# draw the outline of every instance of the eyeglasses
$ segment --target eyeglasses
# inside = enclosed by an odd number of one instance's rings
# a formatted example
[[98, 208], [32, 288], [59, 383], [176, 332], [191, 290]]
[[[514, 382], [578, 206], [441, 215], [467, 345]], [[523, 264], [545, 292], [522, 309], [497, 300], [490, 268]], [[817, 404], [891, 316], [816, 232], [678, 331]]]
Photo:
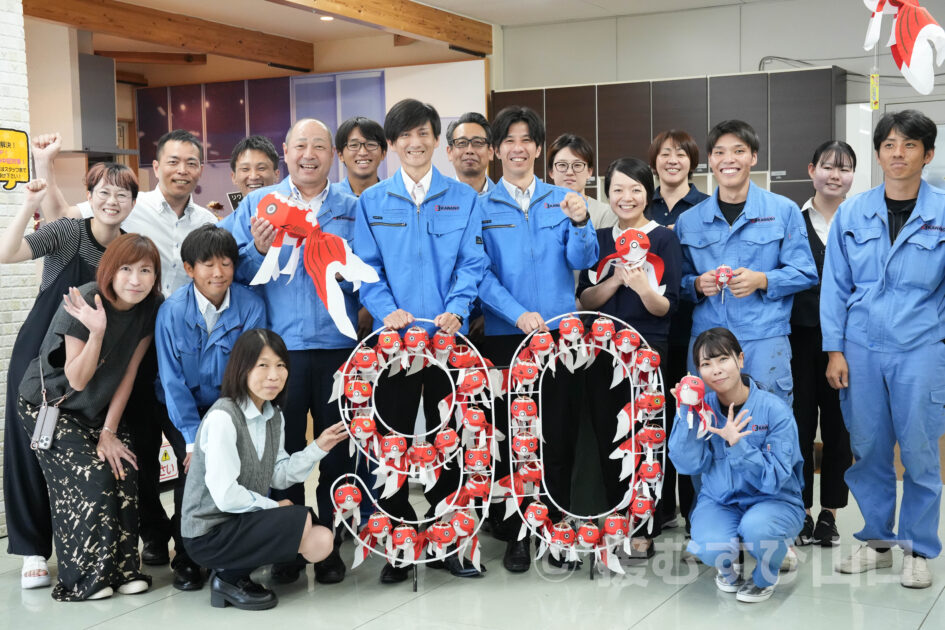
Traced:
[[462, 137], [452, 140], [452, 146], [460, 150], [464, 150], [471, 145], [475, 149], [479, 150], [484, 148], [488, 145], [488, 141], [482, 137], [477, 137], [471, 138]]
[[349, 140], [345, 145], [348, 150], [355, 152], [359, 151], [362, 146], [367, 150], [372, 152], [377, 150], [380, 148], [380, 144], [375, 141], [365, 141]]
[[96, 192], [96, 198], [104, 202], [113, 196], [119, 204], [130, 202], [132, 198], [131, 194], [127, 192], [122, 192], [110, 193], [104, 190], [100, 190]]
[[560, 173], [566, 173], [570, 168], [575, 174], [584, 172], [588, 164], [582, 161], [568, 162], [560, 161], [553, 164], [555, 170]]

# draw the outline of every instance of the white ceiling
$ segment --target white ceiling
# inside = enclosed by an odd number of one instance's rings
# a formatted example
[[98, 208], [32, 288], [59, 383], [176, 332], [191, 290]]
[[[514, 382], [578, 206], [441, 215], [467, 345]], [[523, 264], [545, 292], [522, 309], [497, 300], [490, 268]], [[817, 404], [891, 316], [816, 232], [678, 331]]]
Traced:
[[784, 0], [474, 0], [417, 0], [424, 4], [493, 24], [504, 26], [519, 26], [589, 19], [676, 11], [765, 2], [776, 2]]

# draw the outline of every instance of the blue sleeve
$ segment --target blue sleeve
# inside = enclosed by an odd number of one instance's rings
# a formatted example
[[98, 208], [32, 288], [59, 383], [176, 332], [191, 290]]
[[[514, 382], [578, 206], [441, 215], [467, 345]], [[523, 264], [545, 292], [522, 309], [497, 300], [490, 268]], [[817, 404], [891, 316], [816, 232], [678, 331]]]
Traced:
[[366, 203], [366, 196], [362, 195], [358, 201], [356, 217], [354, 242], [352, 246], [353, 252], [364, 262], [374, 268], [379, 278], [377, 282], [361, 284], [360, 292], [360, 301], [368, 310], [376, 320], [380, 321], [398, 308], [388, 282], [381, 252], [369, 223]]
[[765, 271], [768, 283], [766, 291], [762, 292], [762, 297], [772, 300], [779, 300], [816, 285], [818, 281], [817, 270], [810, 247], [804, 219], [796, 205], [791, 203], [788, 212], [788, 216], [779, 256], [779, 267], [769, 271]]
[[472, 201], [473, 206], [471, 210], [468, 222], [463, 234], [453, 276], [453, 281], [445, 300], [445, 311], [460, 315], [465, 320], [469, 319], [472, 303], [478, 293], [478, 287], [482, 279], [486, 264], [486, 260], [482, 240], [482, 215], [475, 197]]
[[794, 463], [799, 454], [798, 438], [796, 422], [790, 410], [784, 405], [779, 407], [767, 407], [766, 418], [755, 417], [755, 424], [768, 424], [770, 428], [760, 448], [750, 445], [745, 438], [726, 450], [727, 457], [733, 471], [762, 494], [776, 495], [786, 483], [794, 477]]
[[193, 444], [201, 419], [199, 415], [196, 402], [185, 379], [180, 355], [177, 344], [180, 340], [180, 335], [175, 335], [173, 316], [168, 308], [162, 306], [158, 312], [155, 325], [155, 343], [160, 380], [164, 393], [168, 415], [173, 425], [181, 432], [186, 444]]
[[836, 214], [828, 236], [820, 297], [820, 318], [822, 333], [822, 351], [843, 351], [847, 318], [848, 314], [847, 301], [854, 288], [852, 271], [847, 254], [843, 234], [844, 230], [842, 204]]
[[594, 265], [599, 257], [599, 246], [596, 231], [589, 217], [587, 223], [581, 227], [576, 226], [568, 218], [566, 237], [566, 259], [570, 268], [574, 270], [584, 270]]
[[693, 422], [693, 429], [689, 428], [686, 418], [682, 416], [677, 412], [668, 443], [668, 454], [678, 473], [689, 475], [696, 475], [708, 471], [712, 462], [712, 455], [709, 445], [709, 440], [698, 438], [698, 422]]
[[259, 328], [269, 328], [269, 323], [267, 319], [267, 313], [264, 301], [253, 293], [250, 299], [250, 304], [245, 315], [244, 331]]
[[487, 267], [479, 287], [479, 296], [481, 301], [508, 323], [514, 326], [520, 317], [527, 311], [511, 294], [501, 283], [494, 273], [491, 267]]
[[219, 226], [230, 231], [236, 240], [239, 251], [239, 260], [234, 277], [235, 281], [248, 286], [259, 269], [264, 257], [255, 247], [255, 243], [250, 230], [249, 201], [253, 197], [252, 195], [243, 199], [235, 211], [226, 217], [220, 222]]

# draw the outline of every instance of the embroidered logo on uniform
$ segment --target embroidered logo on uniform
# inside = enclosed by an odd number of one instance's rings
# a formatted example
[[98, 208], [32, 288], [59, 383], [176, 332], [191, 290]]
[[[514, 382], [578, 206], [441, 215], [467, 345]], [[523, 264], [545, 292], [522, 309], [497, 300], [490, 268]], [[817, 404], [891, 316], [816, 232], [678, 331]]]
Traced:
[[436, 204], [433, 211], [458, 211], [460, 206], [456, 205], [442, 205]]
[[544, 203], [544, 208], [556, 208], [560, 207], [560, 203], [547, 203], [548, 202]]
[[768, 430], [769, 426], [768, 424], [763, 425], [753, 424], [752, 427], [752, 431], [756, 432], [759, 431], [764, 431]]
[[334, 220], [350, 221], [354, 222], [356, 219], [352, 217], [342, 215], [340, 216], [334, 217]]
[[383, 219], [384, 217], [380, 215], [372, 215], [372, 218], [375, 219]]
[[771, 217], [762, 217], [750, 219], [748, 219], [749, 224], [750, 223], [771, 222], [775, 221], [775, 217], [773, 216], [769, 216]]
[[481, 245], [483, 244], [483, 240], [481, 236], [477, 236], [476, 239], [476, 243], [477, 245]]
[[939, 226], [928, 224], [923, 224], [919, 230], [929, 230], [934, 231], [945, 232], [945, 226]]

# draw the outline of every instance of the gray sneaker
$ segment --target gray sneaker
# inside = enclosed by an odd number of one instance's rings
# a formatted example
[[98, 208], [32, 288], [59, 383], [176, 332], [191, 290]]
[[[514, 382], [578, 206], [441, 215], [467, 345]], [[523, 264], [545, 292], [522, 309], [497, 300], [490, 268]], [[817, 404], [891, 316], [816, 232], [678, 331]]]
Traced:
[[745, 585], [746, 581], [736, 570], [729, 573], [724, 573], [719, 571], [715, 578], [716, 585], [719, 590], [726, 593], [738, 593]]
[[736, 593], [736, 600], [747, 603], [757, 603], [765, 601], [771, 597], [775, 589], [777, 583], [764, 587], [757, 586], [753, 580], [744, 584]]

